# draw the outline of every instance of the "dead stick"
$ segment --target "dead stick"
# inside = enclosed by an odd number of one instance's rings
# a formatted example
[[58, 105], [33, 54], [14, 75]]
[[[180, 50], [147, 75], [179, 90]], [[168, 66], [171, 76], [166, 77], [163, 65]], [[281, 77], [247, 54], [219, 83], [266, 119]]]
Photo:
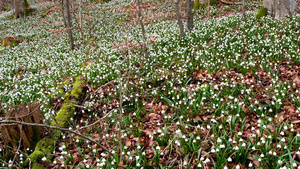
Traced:
[[81, 137], [98, 145], [110, 154], [112, 155], [112, 153], [106, 148], [98, 142], [86, 136], [71, 130], [70, 129], [58, 127], [46, 125], [44, 124], [32, 123], [28, 123], [19, 121], [9, 120], [2, 120], [4, 121], [0, 121], [0, 126], [10, 126], [19, 124], [23, 125], [34, 126], [45, 127], [47, 128], [59, 130], [67, 132], [72, 133]]

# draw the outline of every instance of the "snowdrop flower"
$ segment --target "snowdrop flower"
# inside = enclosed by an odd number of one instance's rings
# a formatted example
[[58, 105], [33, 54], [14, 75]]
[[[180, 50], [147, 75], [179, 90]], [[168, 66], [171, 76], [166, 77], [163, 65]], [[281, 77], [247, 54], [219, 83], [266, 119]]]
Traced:
[[42, 161], [46, 161], [46, 157], [44, 157], [43, 156]]
[[254, 165], [250, 162], [248, 166], [251, 167]]

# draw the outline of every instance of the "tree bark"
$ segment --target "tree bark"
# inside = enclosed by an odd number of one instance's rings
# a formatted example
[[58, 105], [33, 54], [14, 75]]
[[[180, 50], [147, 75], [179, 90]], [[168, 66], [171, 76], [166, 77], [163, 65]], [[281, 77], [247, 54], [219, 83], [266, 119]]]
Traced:
[[245, 10], [245, 0], [242, 0], [242, 6], [243, 18], [246, 19]]
[[15, 9], [14, 19], [22, 18], [27, 15], [28, 15], [28, 5], [27, 0], [13, 0], [14, 9]]
[[140, 21], [142, 32], [143, 39], [144, 43], [143, 41], [144, 45], [143, 43], [144, 48], [145, 56], [148, 60], [149, 57], [147, 43], [145, 34], [145, 30], [142, 18], [142, 14], [141, 9], [140, 0], [137, 0], [139, 11], [138, 13]]
[[210, 19], [210, 0], [208, 0], [208, 19]]
[[71, 16], [69, 8], [69, 4], [68, 0], [64, 0], [62, 1], [63, 5], [63, 12], [65, 25], [67, 29], [68, 35], [68, 36], [70, 43], [71, 49], [74, 49], [74, 43], [72, 31], [72, 27]]
[[194, 26], [193, 21], [193, 13], [192, 9], [193, 11], [192, 5], [193, 7], [192, 0], [186, 0], [187, 10], [187, 27], [190, 32], [192, 30]]
[[263, 2], [263, 6], [268, 9], [268, 14], [275, 18], [280, 19], [285, 19], [285, 17], [289, 15], [293, 15], [296, 14], [297, 6], [296, 1], [294, 0], [264, 0]]
[[3, 11], [3, 0], [0, 0], [0, 12]]
[[183, 39], [185, 35], [184, 34], [184, 29], [183, 24], [181, 18], [179, 7], [179, 0], [176, 0], [175, 4], [177, 19], [178, 19], [178, 23], [180, 30], [180, 38]]

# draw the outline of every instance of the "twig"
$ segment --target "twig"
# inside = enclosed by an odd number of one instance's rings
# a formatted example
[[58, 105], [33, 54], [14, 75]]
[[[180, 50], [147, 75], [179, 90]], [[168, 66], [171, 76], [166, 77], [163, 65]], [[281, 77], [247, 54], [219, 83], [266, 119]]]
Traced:
[[[16, 150], [20, 153], [23, 154], [28, 158], [29, 162], [29, 169], [31, 169], [31, 160], [29, 156], [25, 153], [23, 152], [19, 149], [20, 150]], [[2, 146], [6, 147], [14, 151], [15, 151], [15, 149], [7, 145], [3, 145], [2, 143]], [[1, 158], [0, 160], [2, 161]]]
[[[20, 137], [18, 146], [17, 151], [19, 151], [21, 146], [22, 138], [22, 125], [20, 125]], [[12, 159], [12, 164], [13, 164], [16, 158], [17, 154], [17, 152], [14, 156], [13, 161]]]
[[229, 5], [241, 5], [243, 3], [239, 2], [229, 2], [225, 0], [219, 0], [223, 3]]
[[26, 114], [21, 116], [13, 117], [10, 116], [6, 117], [0, 117], [0, 121], [1, 119], [2, 118], [6, 118], [11, 119], [18, 118], [22, 118], [28, 116], [32, 114], [32, 112], [36, 111], [40, 106], [40, 105], [36, 107], [33, 111], [29, 112]]
[[46, 125], [44, 124], [32, 123], [28, 123], [19, 121], [9, 120], [2, 120], [4, 121], [0, 121], [0, 126], [11, 126], [19, 124], [22, 125], [35, 126], [44, 127], [52, 129], [54, 129], [66, 132], [72, 133], [81, 137], [98, 145], [103, 149], [108, 152], [108, 153], [112, 155], [112, 153], [106, 148], [98, 142], [86, 136], [75, 131], [71, 130], [67, 128], [63, 128], [59, 127]]
[[145, 54], [146, 59], [150, 58], [149, 57], [148, 51], [147, 42], [145, 34], [145, 30], [142, 17], [141, 9], [140, 0], [137, 0], [138, 6], [139, 11], [138, 14], [139, 17], [142, 30], [143, 41], [144, 41], [143, 43]]
[[90, 124], [86, 126], [81, 127], [75, 130], [76, 131], [80, 130], [93, 126], [98, 123], [105, 118], [115, 110], [117, 109], [112, 109], [110, 112], [106, 113], [103, 117], [99, 118], [98, 119], [98, 120], [93, 123]]

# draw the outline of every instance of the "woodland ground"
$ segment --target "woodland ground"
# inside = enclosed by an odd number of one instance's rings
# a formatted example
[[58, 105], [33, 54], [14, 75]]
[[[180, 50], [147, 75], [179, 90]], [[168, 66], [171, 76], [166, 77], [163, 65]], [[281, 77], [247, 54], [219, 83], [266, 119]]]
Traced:
[[[300, 45], [299, 29], [300, 23], [300, 15], [289, 17], [285, 20], [274, 20], [268, 16], [257, 20], [254, 15], [258, 11], [260, 2], [247, 0], [247, 20], [242, 18], [240, 5], [226, 5], [219, 3], [216, 7], [212, 7], [210, 20], [206, 14], [208, 9], [202, 8], [194, 11], [195, 17], [194, 30], [190, 32], [186, 31], [186, 37], [180, 40], [174, 5], [173, 1], [163, 1], [149, 0], [141, 3], [150, 58], [145, 58], [141, 43], [142, 36], [138, 18], [138, 8], [134, 1], [119, 0], [102, 4], [96, 3], [83, 3], [80, 11], [78, 3], [72, 3], [74, 34], [76, 48], [72, 51], [69, 46], [66, 32], [61, 15], [61, 5], [47, 2], [40, 5], [32, 16], [22, 19], [0, 18], [0, 38], [12, 35], [28, 39], [14, 47], [1, 47], [0, 52], [0, 97], [3, 116], [9, 108], [17, 107], [21, 103], [39, 101], [45, 118], [44, 123], [50, 124], [71, 92], [76, 76], [85, 81], [82, 85], [84, 96], [80, 98], [73, 117], [68, 122], [69, 128], [97, 141], [112, 152], [112, 156], [100, 147], [76, 135], [67, 133], [63, 134], [56, 144], [55, 150], [41, 159], [40, 165], [49, 168], [222, 168], [249, 168], [253, 167], [270, 168], [297, 168], [300, 164]], [[22, 168], [22, 164], [33, 150], [22, 147], [23, 151], [10, 159], [5, 159], [8, 149], [0, 139], [0, 162], [3, 167], [11, 167]], [[184, 2], [181, 2], [181, 12], [185, 22]], [[51, 130], [44, 128], [43, 137], [49, 134]]]

